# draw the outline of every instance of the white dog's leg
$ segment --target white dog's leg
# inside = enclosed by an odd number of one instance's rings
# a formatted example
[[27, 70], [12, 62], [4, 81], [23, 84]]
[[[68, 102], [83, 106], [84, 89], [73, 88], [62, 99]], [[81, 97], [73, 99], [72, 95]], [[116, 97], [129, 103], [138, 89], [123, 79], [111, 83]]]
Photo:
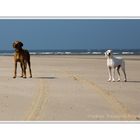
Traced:
[[125, 69], [126, 68], [122, 67], [122, 70], [124, 74], [124, 81], [126, 82], [127, 81]]
[[112, 71], [112, 81], [115, 82], [115, 68], [113, 68]]
[[111, 72], [111, 67], [108, 67], [108, 70], [109, 78], [108, 80], [110, 83], [112, 75]]
[[117, 67], [118, 79], [118, 83], [120, 80], [120, 73], [119, 69], [120, 71], [120, 66]]
[[124, 74], [124, 80], [126, 83], [127, 79], [125, 69], [125, 62], [123, 62], [122, 65], [122, 67], [121, 67]]

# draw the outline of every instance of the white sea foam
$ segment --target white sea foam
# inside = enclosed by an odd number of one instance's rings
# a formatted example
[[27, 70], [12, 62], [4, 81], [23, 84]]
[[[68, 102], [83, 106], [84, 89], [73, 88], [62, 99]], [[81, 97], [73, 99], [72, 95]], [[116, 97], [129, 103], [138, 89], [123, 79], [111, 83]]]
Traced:
[[128, 55], [129, 54], [133, 55], [135, 53], [133, 52], [122, 52], [123, 55]]
[[117, 55], [120, 53], [115, 52], [112, 54]]
[[38, 53], [34, 52], [30, 52], [31, 55], [36, 55]]
[[102, 54], [102, 52], [93, 52], [91, 53], [97, 55]]
[[73, 54], [70, 52], [65, 52], [66, 56], [67, 55]]

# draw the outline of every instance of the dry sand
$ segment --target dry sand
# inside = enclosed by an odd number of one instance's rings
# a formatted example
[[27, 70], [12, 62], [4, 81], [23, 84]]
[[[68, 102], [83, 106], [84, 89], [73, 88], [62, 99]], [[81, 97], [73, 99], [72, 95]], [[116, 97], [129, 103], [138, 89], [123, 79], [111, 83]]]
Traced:
[[[128, 80], [128, 82], [107, 82], [108, 76], [106, 65], [106, 59], [102, 56], [83, 56], [85, 55], [77, 56], [79, 55], [69, 56], [60, 55], [58, 56], [51, 55], [49, 56], [31, 56], [32, 69], [33, 73], [33, 78], [23, 79], [19, 77], [21, 72], [18, 64], [18, 77], [15, 79], [12, 78], [14, 65], [12, 56], [1, 56], [0, 59], [0, 121], [101, 121], [99, 120], [108, 121], [114, 121], [118, 120], [129, 121], [135, 121], [140, 120], [140, 56], [125, 56], [126, 62], [126, 69]], [[122, 72], [120, 77], [123, 77]]]

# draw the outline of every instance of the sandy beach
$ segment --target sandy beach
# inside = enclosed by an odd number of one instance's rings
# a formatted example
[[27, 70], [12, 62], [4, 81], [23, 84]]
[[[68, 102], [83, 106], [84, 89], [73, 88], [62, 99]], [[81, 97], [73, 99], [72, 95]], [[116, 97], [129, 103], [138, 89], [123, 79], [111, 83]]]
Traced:
[[[106, 59], [104, 56], [84, 55], [48, 55], [44, 56], [31, 56], [31, 62], [32, 66], [33, 78], [29, 78], [25, 79], [19, 77], [21, 72], [18, 64], [18, 77], [15, 79], [12, 78], [13, 76], [14, 65], [13, 56], [0, 56], [0, 121], [139, 121], [140, 119], [140, 56], [124, 56], [126, 63], [126, 71], [128, 79], [128, 82], [123, 82], [123, 76], [121, 71], [121, 82], [107, 82], [108, 76], [106, 65]], [[27, 73], [28, 75], [28, 68]]]

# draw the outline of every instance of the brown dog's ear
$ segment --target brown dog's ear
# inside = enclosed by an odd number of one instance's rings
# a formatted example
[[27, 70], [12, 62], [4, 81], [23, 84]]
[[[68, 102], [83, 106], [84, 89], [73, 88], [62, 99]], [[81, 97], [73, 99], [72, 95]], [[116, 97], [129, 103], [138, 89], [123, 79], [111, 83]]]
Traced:
[[19, 41], [18, 44], [21, 48], [23, 45], [23, 43]]
[[17, 48], [18, 49], [22, 48], [23, 44], [21, 41], [15, 41], [13, 44], [13, 48]]

